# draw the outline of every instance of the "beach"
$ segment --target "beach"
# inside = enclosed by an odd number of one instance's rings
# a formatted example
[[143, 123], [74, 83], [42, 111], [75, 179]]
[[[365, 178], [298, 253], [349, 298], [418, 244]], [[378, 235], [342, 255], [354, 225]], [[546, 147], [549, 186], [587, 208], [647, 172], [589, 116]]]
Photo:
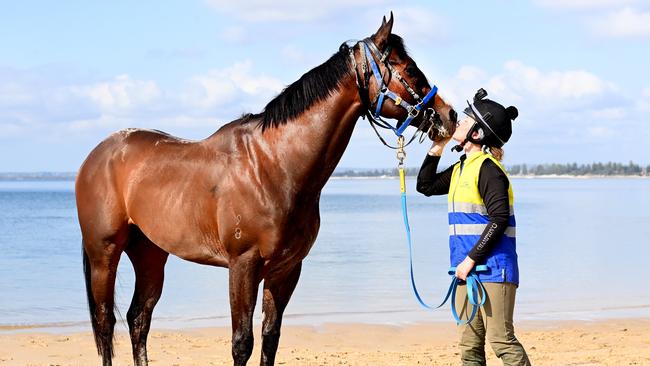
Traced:
[[[316, 326], [284, 326], [275, 365], [458, 365], [460, 359], [454, 322], [439, 322], [399, 326], [344, 323], [333, 323]], [[517, 335], [527, 351], [533, 365], [650, 365], [650, 318], [589, 321], [523, 322], [517, 324]], [[0, 365], [91, 365], [100, 363], [93, 344], [91, 332], [49, 333], [29, 330], [25, 331], [0, 334]], [[155, 326], [149, 337], [149, 356], [151, 365], [231, 365], [230, 348], [230, 329], [225, 327], [172, 330], [157, 330]], [[117, 333], [115, 365], [132, 365], [131, 350], [128, 335], [123, 328]], [[260, 328], [255, 328], [255, 348], [249, 365], [259, 365], [260, 341]], [[502, 364], [487, 345], [488, 366]]]

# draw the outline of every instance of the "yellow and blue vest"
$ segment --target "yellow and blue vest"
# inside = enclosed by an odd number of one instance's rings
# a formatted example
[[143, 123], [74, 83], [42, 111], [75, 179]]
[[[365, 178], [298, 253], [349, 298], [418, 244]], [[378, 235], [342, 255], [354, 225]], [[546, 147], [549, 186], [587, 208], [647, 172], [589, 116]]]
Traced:
[[[462, 262], [477, 242], [490, 221], [485, 204], [479, 192], [478, 183], [480, 168], [486, 159], [492, 160], [500, 169], [505, 170], [498, 160], [483, 151], [470, 154], [465, 160], [456, 164], [453, 169], [448, 198], [449, 236], [450, 256], [451, 266], [456, 266]], [[504, 282], [519, 283], [519, 275], [516, 250], [516, 239], [515, 235], [516, 225], [513, 207], [514, 199], [511, 184], [509, 184], [508, 194], [510, 209], [510, 215], [507, 229], [500, 239], [492, 248], [486, 259], [486, 263], [476, 263], [487, 265], [489, 271], [477, 273], [482, 282]]]

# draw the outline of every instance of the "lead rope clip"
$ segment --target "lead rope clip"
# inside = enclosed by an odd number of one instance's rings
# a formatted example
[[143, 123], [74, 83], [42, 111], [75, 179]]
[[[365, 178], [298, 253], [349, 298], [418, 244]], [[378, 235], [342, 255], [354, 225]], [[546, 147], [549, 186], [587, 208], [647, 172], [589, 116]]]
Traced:
[[404, 136], [400, 135], [397, 140], [397, 148], [396, 155], [398, 162], [398, 168], [401, 169], [403, 168], [404, 162], [406, 158], [406, 153], [404, 149]]

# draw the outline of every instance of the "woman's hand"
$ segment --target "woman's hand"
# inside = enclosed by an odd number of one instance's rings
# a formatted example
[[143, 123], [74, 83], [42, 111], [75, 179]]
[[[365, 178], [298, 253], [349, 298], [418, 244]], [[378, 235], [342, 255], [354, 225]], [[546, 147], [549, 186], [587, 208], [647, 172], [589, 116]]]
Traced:
[[435, 156], [441, 156], [445, 146], [450, 141], [450, 137], [442, 140], [433, 142], [432, 146], [428, 152], [428, 155]]
[[475, 261], [468, 256], [456, 267], [456, 272], [455, 276], [460, 279], [465, 281], [468, 275], [473, 268], [475, 264]]

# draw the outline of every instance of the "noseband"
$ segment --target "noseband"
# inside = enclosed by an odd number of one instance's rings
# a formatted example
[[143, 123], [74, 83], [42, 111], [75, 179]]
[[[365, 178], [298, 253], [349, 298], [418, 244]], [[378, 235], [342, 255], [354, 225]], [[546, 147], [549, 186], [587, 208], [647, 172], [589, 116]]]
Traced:
[[[388, 60], [391, 49], [389, 45], [382, 54], [371, 39], [367, 38], [357, 43], [360, 47], [361, 67], [361, 75], [354, 54], [354, 47], [349, 47], [349, 53], [356, 75], [356, 80], [360, 96], [365, 108], [364, 116], [368, 118], [380, 139], [384, 144], [390, 147], [379, 134], [374, 125], [391, 130], [400, 138], [404, 131], [421, 112], [424, 106], [437, 94], [438, 88], [434, 85], [424, 98], [420, 97]], [[396, 106], [403, 108], [407, 111], [407, 118], [398, 126], [393, 126], [382, 118], [380, 112], [386, 98], [392, 99]], [[379, 69], [376, 58], [389, 70], [389, 80], [394, 76], [412, 96], [415, 101], [415, 105], [411, 105], [396, 93], [389, 89]], [[371, 103], [369, 99], [370, 74], [374, 75], [378, 87], [375, 100]], [[423, 113], [430, 118], [436, 118], [437, 114], [433, 108], [427, 108]], [[415, 138], [415, 133], [410, 142]], [[374, 103], [375, 107], [371, 108]]]

